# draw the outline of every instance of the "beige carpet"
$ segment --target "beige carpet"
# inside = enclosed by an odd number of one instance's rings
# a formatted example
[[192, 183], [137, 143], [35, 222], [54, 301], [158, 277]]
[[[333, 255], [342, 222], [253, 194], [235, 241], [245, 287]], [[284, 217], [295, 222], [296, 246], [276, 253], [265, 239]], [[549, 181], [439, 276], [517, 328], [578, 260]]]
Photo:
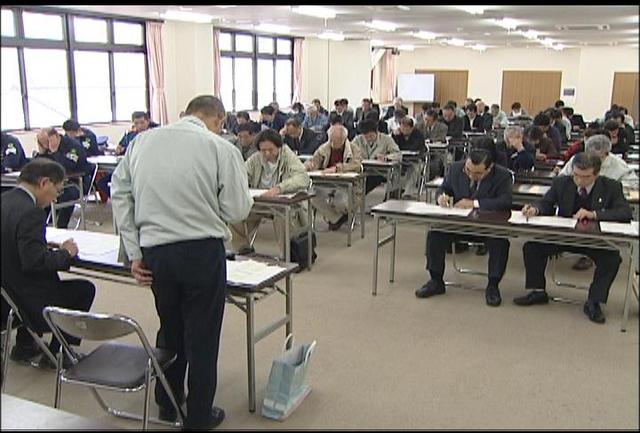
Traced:
[[[380, 257], [378, 297], [371, 296], [373, 244], [373, 218], [367, 217], [366, 238], [355, 235], [351, 248], [346, 248], [346, 232], [328, 232], [325, 223], [318, 221], [318, 260], [311, 271], [294, 276], [294, 329], [297, 342], [318, 341], [307, 380], [313, 392], [285, 422], [272, 421], [259, 415], [272, 359], [279, 354], [284, 340], [284, 328], [263, 340], [257, 345], [256, 362], [258, 411], [248, 412], [245, 315], [232, 304], [226, 307], [218, 368], [219, 380], [215, 403], [225, 409], [227, 417], [220, 429], [387, 429], [639, 429], [638, 303], [633, 300], [627, 333], [620, 332], [627, 257], [612, 289], [608, 304], [603, 308], [608, 320], [602, 326], [590, 322], [581, 311], [586, 292], [575, 289], [550, 289], [551, 294], [579, 300], [580, 304], [552, 303], [544, 306], [516, 307], [511, 299], [523, 293], [524, 273], [521, 243], [512, 243], [507, 273], [501, 285], [503, 304], [498, 308], [487, 307], [484, 300], [485, 278], [455, 273], [448, 255], [446, 279], [461, 283], [463, 287], [448, 287], [446, 295], [428, 299], [416, 299], [413, 291], [426, 281], [424, 249], [425, 230], [422, 226], [400, 225], [395, 283], [388, 283], [389, 246], [384, 248]], [[158, 325], [151, 292], [146, 288], [95, 280], [98, 290], [92, 311], [125, 313], [138, 320], [153, 341]], [[10, 362], [6, 393], [49, 405], [53, 404], [55, 372], [29, 368]], [[117, 419], [103, 413], [87, 389], [66, 384], [63, 389], [62, 408], [73, 413], [99, 419], [124, 428], [137, 429], [140, 423]], [[257, 327], [284, 310], [283, 298], [275, 295], [257, 305]], [[142, 408], [142, 394], [128, 395], [106, 393], [108, 401], [119, 407], [137, 411]], [[87, 216], [104, 224], [89, 229], [108, 232], [112, 230], [110, 206], [91, 207]], [[570, 270], [575, 256], [567, 256], [559, 266], [563, 279], [587, 283], [593, 271], [579, 272]], [[272, 225], [262, 224], [256, 246], [259, 251], [276, 253]], [[460, 256], [461, 264], [484, 271], [487, 259], [469, 252]], [[80, 350], [88, 351], [94, 346], [86, 342]], [[375, 191], [374, 201], [381, 196]]]

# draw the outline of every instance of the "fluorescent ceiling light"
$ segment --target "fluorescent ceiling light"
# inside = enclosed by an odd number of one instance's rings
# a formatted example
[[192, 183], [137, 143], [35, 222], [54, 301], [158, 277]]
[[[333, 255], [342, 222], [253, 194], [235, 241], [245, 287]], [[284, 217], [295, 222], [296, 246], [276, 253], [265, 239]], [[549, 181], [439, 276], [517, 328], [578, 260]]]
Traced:
[[495, 24], [508, 30], [511, 30], [516, 29], [519, 24], [519, 21], [509, 18], [504, 18], [500, 20], [498, 19], [494, 19], [493, 21]]
[[342, 33], [328, 32], [324, 32], [322, 33], [317, 35], [319, 39], [324, 39], [336, 41], [344, 41], [345, 37]]
[[398, 26], [397, 25], [397, 24], [385, 21], [377, 20], [373, 20], [370, 22], [365, 22], [364, 24], [368, 27], [378, 30], [384, 31], [391, 32], [395, 31]]
[[410, 11], [410, 8], [407, 6], [401, 5], [397, 5], [397, 8], [404, 11]]
[[480, 44], [476, 44], [470, 47], [472, 48], [472, 49], [477, 51], [481, 51], [481, 52], [486, 50], [488, 46]]
[[385, 42], [381, 40], [373, 39], [374, 40], [370, 40], [370, 45], [375, 47], [376, 46], [384, 46]]
[[178, 10], [168, 10], [164, 13], [160, 14], [161, 17], [168, 20], [174, 20], [190, 22], [201, 23], [210, 23], [214, 17], [211, 15]]
[[421, 31], [417, 32], [414, 32], [413, 35], [414, 37], [427, 40], [432, 40], [436, 38], [438, 36], [435, 33], [426, 31]]
[[456, 8], [471, 14], [483, 14], [484, 12], [488, 7], [486, 6], [453, 6]]
[[397, 47], [399, 50], [408, 51], [414, 51], [415, 47], [414, 45], [404, 44], [406, 45], [400, 45]]
[[540, 33], [534, 30], [526, 30], [528, 31], [524, 31], [520, 32], [521, 35], [528, 39], [533, 40], [537, 40], [540, 35]]
[[336, 17], [336, 13], [334, 10], [320, 6], [299, 6], [295, 7], [291, 7], [291, 11], [298, 14], [306, 15], [320, 18], [329, 19], [333, 19]]
[[554, 42], [554, 41], [548, 38], [543, 38], [538, 41], [539, 42], [543, 45], [549, 47], [553, 46]]
[[445, 41], [447, 44], [461, 47], [465, 45], [465, 41], [460, 39], [454, 38], [450, 38], [452, 39], [448, 39]]
[[553, 45], [552, 48], [557, 51], [560, 51], [567, 47], [561, 44], [555, 44], [557, 45]]
[[283, 25], [272, 24], [270, 23], [260, 23], [259, 25], [255, 26], [254, 25], [254, 29], [260, 31], [270, 33], [288, 33], [292, 30], [288, 27]]

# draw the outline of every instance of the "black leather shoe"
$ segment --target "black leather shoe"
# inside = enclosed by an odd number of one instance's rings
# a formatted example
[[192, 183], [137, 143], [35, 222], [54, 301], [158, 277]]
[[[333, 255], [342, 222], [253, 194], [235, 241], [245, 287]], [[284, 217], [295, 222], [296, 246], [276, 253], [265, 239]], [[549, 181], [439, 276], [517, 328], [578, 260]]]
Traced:
[[598, 303], [589, 301], [584, 304], [583, 310], [589, 319], [590, 320], [596, 323], [603, 324], [605, 321], [605, 317]]
[[572, 269], [581, 271], [590, 269], [593, 265], [593, 263], [591, 259], [583, 256], [584, 257], [580, 257], [578, 261], [572, 266]]
[[252, 247], [243, 247], [245, 248], [241, 248], [238, 252], [238, 255], [244, 255], [242, 256], [249, 255], [255, 253], [255, 249]]
[[[38, 364], [39, 367], [44, 369], [55, 370], [57, 369], [57, 363], [52, 362], [50, 358], [45, 354], [43, 353], [41, 358]], [[69, 356], [64, 355], [63, 360], [63, 369], [68, 369], [74, 365], [72, 361], [67, 357]], [[86, 354], [76, 352], [77, 357], [78, 361], [86, 357]]]
[[225, 418], [225, 414], [224, 410], [218, 407], [214, 406], [211, 411], [210, 419], [208, 425], [202, 426], [197, 426], [189, 425], [187, 420], [185, 427], [184, 425], [182, 430], [207, 430], [215, 428], [220, 425]]
[[533, 290], [525, 296], [514, 298], [513, 302], [517, 305], [523, 306], [527, 306], [537, 304], [546, 304], [549, 302], [549, 298], [545, 290]]
[[160, 420], [168, 422], [175, 422], [177, 419], [177, 411], [172, 406], [164, 407], [160, 406], [159, 408], [158, 417]]
[[479, 245], [476, 250], [475, 255], [479, 256], [483, 256], [487, 254], [487, 249], [485, 245], [483, 244], [481, 245]]
[[348, 214], [343, 214], [335, 223], [331, 223], [331, 222], [328, 223], [330, 232], [331, 231], [335, 231], [339, 230], [344, 223], [348, 221]]
[[492, 306], [498, 306], [500, 305], [502, 300], [501, 297], [499, 289], [495, 287], [490, 286], [486, 288], [485, 293], [485, 297], [487, 305]]
[[421, 298], [425, 298], [445, 293], [445, 287], [443, 282], [437, 282], [432, 279], [420, 288], [415, 291], [416, 297]]
[[21, 363], [29, 363], [30, 360], [42, 354], [42, 349], [38, 345], [34, 343], [33, 345], [21, 346], [14, 346], [11, 351], [10, 356], [9, 356], [11, 360]]

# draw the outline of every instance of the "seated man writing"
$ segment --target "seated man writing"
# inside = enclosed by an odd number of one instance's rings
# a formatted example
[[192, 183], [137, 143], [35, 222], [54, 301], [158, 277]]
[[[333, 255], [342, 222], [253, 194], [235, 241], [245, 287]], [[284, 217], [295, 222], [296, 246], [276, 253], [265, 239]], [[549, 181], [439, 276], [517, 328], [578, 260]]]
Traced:
[[[443, 207], [452, 206], [458, 208], [488, 210], [510, 210], [512, 202], [512, 177], [507, 169], [494, 163], [495, 153], [491, 148], [481, 147], [473, 147], [465, 160], [454, 162], [437, 193], [437, 204]], [[429, 231], [426, 242], [427, 269], [432, 278], [414, 293], [417, 297], [424, 298], [445, 293], [444, 277], [446, 249], [451, 242], [457, 240], [471, 240], [484, 242], [489, 252], [488, 273], [488, 284], [485, 291], [486, 303], [491, 306], [498, 306], [502, 303], [498, 285], [504, 274], [508, 260], [509, 244], [508, 239], [492, 238], [480, 238], [435, 231]]]
[[[600, 157], [594, 153], [580, 153], [574, 156], [572, 161], [572, 176], [560, 176], [554, 179], [550, 189], [536, 205], [528, 204], [521, 209], [524, 216], [554, 215], [557, 207], [557, 215], [581, 221], [606, 221], [627, 222], [631, 220], [632, 212], [623, 194], [622, 184], [618, 181], [599, 175], [602, 163]], [[606, 303], [610, 287], [614, 280], [621, 262], [621, 257], [617, 251], [533, 242], [526, 242], [523, 247], [524, 260], [526, 271], [525, 289], [532, 290], [525, 296], [515, 298], [514, 303], [519, 305], [547, 304], [549, 299], [545, 290], [546, 286], [545, 271], [548, 257], [562, 251], [568, 251], [589, 256], [595, 263], [596, 267], [586, 303], [583, 310], [589, 319], [597, 323], [604, 323], [605, 317], [599, 304]]]
[[[377, 123], [371, 120], [364, 120], [359, 125], [360, 133], [353, 141], [354, 145], [358, 146], [364, 159], [376, 159], [380, 161], [395, 160], [401, 159], [401, 154], [397, 144], [389, 135], [378, 132]], [[381, 184], [387, 180], [382, 176], [367, 176], [366, 183], [366, 194], [367, 194]]]
[[[310, 185], [310, 179], [303, 165], [297, 156], [288, 146], [284, 145], [282, 138], [278, 132], [272, 129], [265, 129], [258, 134], [255, 139], [259, 152], [253, 154], [246, 162], [249, 187], [253, 189], [267, 189], [261, 196], [268, 197], [274, 197], [280, 194], [288, 194], [307, 190]], [[233, 249], [240, 253], [247, 253], [252, 251], [249, 241], [254, 231], [257, 230], [263, 217], [252, 212], [244, 222], [230, 225]], [[308, 225], [306, 204], [304, 203], [292, 210], [290, 231], [292, 239]], [[285, 221], [277, 217], [273, 219], [280, 250], [284, 249], [282, 242]]]
[[[425, 140], [424, 136], [420, 130], [414, 126], [414, 120], [408, 117], [404, 117], [400, 122], [398, 132], [391, 135], [401, 151], [412, 151], [419, 152], [420, 157], [423, 158], [426, 151]], [[419, 165], [416, 161], [408, 164], [403, 163], [403, 169], [406, 168], [406, 171], [403, 186], [403, 198], [417, 198], [419, 189], [418, 186], [418, 181], [420, 178]]]
[[[306, 171], [321, 170], [326, 173], [362, 172], [362, 158], [359, 148], [351, 143], [348, 139], [348, 131], [343, 125], [334, 125], [328, 129], [329, 141], [321, 145], [315, 152], [312, 158], [305, 163]], [[338, 230], [348, 219], [348, 198], [346, 190], [321, 186], [315, 186], [316, 195], [312, 200], [313, 206], [318, 210], [328, 223], [331, 231]], [[354, 195], [359, 196], [364, 192], [356, 190]]]
[[[78, 253], [78, 247], [72, 238], [63, 242], [56, 251], [48, 248], [45, 236], [47, 214], [43, 209], [51, 204], [63, 188], [65, 170], [59, 163], [45, 158], [37, 158], [25, 165], [20, 174], [17, 187], [2, 194], [1, 207], [1, 219], [2, 237], [1, 260], [2, 286], [23, 311], [36, 334], [51, 332], [42, 315], [42, 311], [45, 306], [56, 306], [85, 311], [90, 310], [95, 294], [95, 287], [90, 281], [81, 279], [61, 280], [57, 271], [67, 271]], [[14, 361], [27, 361], [42, 353], [29, 333], [22, 327], [17, 331], [16, 342], [10, 356]], [[53, 335], [49, 347], [55, 356], [59, 348], [59, 342]], [[54, 368], [48, 357], [42, 356], [43, 365]], [[68, 338], [69, 343], [79, 345], [81, 341], [76, 338]]]

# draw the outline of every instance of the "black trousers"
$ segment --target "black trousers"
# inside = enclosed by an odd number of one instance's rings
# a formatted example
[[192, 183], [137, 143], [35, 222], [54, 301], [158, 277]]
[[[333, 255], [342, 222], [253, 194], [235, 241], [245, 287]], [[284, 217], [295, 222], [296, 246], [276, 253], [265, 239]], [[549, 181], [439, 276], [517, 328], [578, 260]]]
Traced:
[[373, 176], [367, 176], [366, 181], [365, 194], [367, 194], [377, 187], [388, 180], [383, 176], [379, 176], [375, 175]]
[[589, 301], [606, 303], [610, 288], [617, 274], [620, 264], [622, 260], [618, 252], [614, 250], [596, 249], [532, 242], [526, 242], [523, 246], [523, 254], [526, 271], [526, 276], [525, 287], [528, 289], [540, 289], [545, 290], [546, 286], [545, 270], [546, 268], [548, 257], [559, 252], [566, 251], [588, 256], [594, 261], [595, 265], [594, 277], [590, 285], [588, 297]]
[[[152, 289], [160, 322], [156, 346], [177, 352], [177, 359], [164, 373], [179, 403], [184, 394], [184, 382], [187, 365], [189, 366], [186, 428], [203, 428], [208, 426], [217, 384], [217, 366], [220, 335], [225, 304], [226, 278], [226, 263], [224, 246], [222, 239], [207, 239], [180, 242], [142, 249], [144, 263], [153, 273]], [[155, 388], [156, 402], [163, 407], [171, 407], [170, 401], [159, 380]]]
[[[29, 324], [34, 332], [41, 336], [44, 333], [51, 332], [42, 315], [42, 309], [46, 306], [54, 306], [76, 310], [85, 311], [89, 311], [95, 296], [95, 287], [93, 283], [87, 280], [81, 279], [68, 280], [60, 281], [54, 289], [47, 291], [45, 296], [30, 300], [28, 293], [21, 297], [12, 296], [15, 302], [19, 303], [23, 313], [28, 315]], [[29, 346], [35, 343], [33, 338], [24, 327], [20, 327], [17, 332], [16, 339], [16, 346]], [[49, 347], [54, 354], [58, 351], [60, 344], [58, 340], [52, 335], [51, 341]], [[65, 334], [65, 337], [70, 344], [75, 345], [79, 345], [82, 340]]]
[[446, 251], [451, 242], [463, 240], [461, 241], [483, 242], [487, 248], [489, 254], [488, 269], [488, 275], [489, 281], [497, 285], [501, 280], [505, 272], [508, 258], [510, 242], [506, 239], [479, 237], [467, 235], [460, 235], [449, 233], [434, 231], [429, 231], [426, 242], [427, 269], [431, 274], [431, 276], [440, 278], [444, 275]]
[[[75, 207], [76, 206], [69, 206], [64, 208], [56, 210], [56, 228], [67, 228]], [[80, 195], [78, 189], [75, 187], [66, 187], [58, 198], [56, 202], [61, 203], [78, 199]], [[44, 209], [47, 213], [51, 210], [50, 206]]]

